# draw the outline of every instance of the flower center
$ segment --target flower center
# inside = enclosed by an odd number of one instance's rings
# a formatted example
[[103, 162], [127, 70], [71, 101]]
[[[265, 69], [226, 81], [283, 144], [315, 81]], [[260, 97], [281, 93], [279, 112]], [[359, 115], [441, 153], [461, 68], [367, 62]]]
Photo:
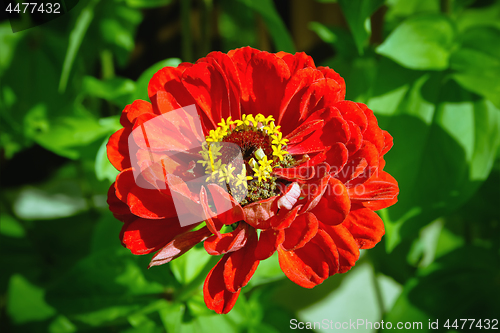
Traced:
[[[223, 119], [215, 130], [211, 130], [206, 139], [206, 143], [200, 152], [203, 158], [199, 161], [205, 168], [205, 173], [209, 175], [208, 181], [225, 185], [230, 193], [243, 205], [276, 195], [276, 177], [272, 176], [272, 169], [289, 167], [294, 164], [294, 160], [285, 149], [288, 140], [282, 137], [280, 126], [275, 126], [273, 116], [266, 117], [261, 114], [254, 116], [244, 114], [240, 120]], [[244, 161], [239, 160], [238, 163], [233, 163], [240, 153]], [[244, 199], [240, 193], [246, 193]]]

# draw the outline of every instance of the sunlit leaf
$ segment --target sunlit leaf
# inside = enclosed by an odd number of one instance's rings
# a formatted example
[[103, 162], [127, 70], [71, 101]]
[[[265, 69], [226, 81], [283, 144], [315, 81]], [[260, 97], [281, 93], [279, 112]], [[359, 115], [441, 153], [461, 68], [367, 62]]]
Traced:
[[56, 312], [53, 307], [47, 304], [44, 299], [44, 290], [41, 288], [32, 284], [21, 275], [16, 274], [11, 277], [8, 290], [9, 298], [7, 304], [7, 311], [15, 323], [23, 323], [31, 321], [39, 321], [53, 316]]
[[100, 80], [91, 76], [85, 76], [83, 79], [83, 93], [86, 93], [92, 96], [101, 98], [111, 102], [121, 108], [125, 106], [130, 99], [130, 96], [134, 93], [136, 88], [135, 84], [132, 80], [120, 77], [116, 77], [106, 80]]
[[388, 57], [402, 65], [408, 68], [420, 70], [442, 70], [447, 68], [449, 64], [449, 59], [453, 46], [455, 34], [453, 25], [449, 19], [442, 15], [436, 14], [426, 14], [412, 17], [400, 24], [376, 50], [378, 53]]
[[467, 31], [461, 36], [462, 42], [460, 49], [451, 56], [451, 68], [457, 72], [452, 76], [462, 87], [481, 95], [492, 101], [496, 106], [500, 108], [500, 78], [500, 29], [489, 27], [477, 27]]
[[469, 199], [481, 183], [488, 177], [500, 142], [500, 112], [490, 102], [476, 98], [450, 80], [445, 81], [442, 75], [408, 71], [386, 61], [378, 70], [385, 75], [378, 75], [374, 85], [373, 98], [368, 101], [368, 105], [376, 112], [381, 127], [389, 132], [394, 138], [394, 147], [386, 156], [387, 165], [385, 169], [398, 180], [400, 188], [399, 203], [387, 209], [385, 217], [387, 249], [392, 250], [402, 239], [415, 238], [420, 228], [442, 215], [452, 211]]

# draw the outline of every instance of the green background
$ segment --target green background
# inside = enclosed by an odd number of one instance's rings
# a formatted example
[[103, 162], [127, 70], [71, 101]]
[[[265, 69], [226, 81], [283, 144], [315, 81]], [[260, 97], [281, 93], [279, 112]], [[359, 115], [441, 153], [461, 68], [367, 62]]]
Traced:
[[[500, 2], [483, 0], [276, 0], [81, 0], [70, 12], [46, 24], [13, 34], [8, 20], [0, 21], [0, 150], [1, 165], [0, 282], [0, 331], [5, 332], [257, 332], [289, 332], [290, 320], [347, 322], [361, 319], [374, 322], [423, 322], [423, 331], [429, 331], [428, 323], [439, 320], [439, 331], [485, 331], [485, 319], [500, 319]], [[120, 127], [118, 117], [125, 105], [136, 99], [147, 99], [147, 82], [159, 68], [197, 59], [214, 50], [226, 51], [247, 45], [270, 51], [306, 51], [318, 65], [329, 65], [346, 79], [348, 99], [365, 103], [376, 113], [380, 126], [394, 137], [394, 148], [388, 153], [386, 170], [398, 180], [400, 188], [399, 203], [381, 212], [387, 233], [375, 249], [364, 251], [352, 271], [334, 276], [312, 290], [300, 288], [285, 278], [275, 256], [262, 263], [229, 315], [217, 315], [205, 307], [200, 285], [214, 261], [199, 247], [170, 264], [146, 270], [150, 256], [135, 256], [121, 246], [118, 237], [121, 224], [107, 211], [106, 192], [117, 173], [106, 159], [105, 145], [110, 135]], [[455, 319], [482, 319], [482, 329], [459, 321], [452, 327]], [[355, 332], [375, 332], [362, 326]], [[328, 332], [324, 327], [314, 331]]]

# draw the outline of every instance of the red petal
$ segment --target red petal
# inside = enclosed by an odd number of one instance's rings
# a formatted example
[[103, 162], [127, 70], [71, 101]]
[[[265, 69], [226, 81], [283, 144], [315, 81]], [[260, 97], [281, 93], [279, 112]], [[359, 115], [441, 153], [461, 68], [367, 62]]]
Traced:
[[118, 175], [115, 183], [116, 193], [117, 197], [128, 205], [132, 213], [140, 217], [151, 219], [159, 219], [173, 217], [177, 216], [177, 214], [172, 198], [168, 193], [168, 191], [160, 191], [156, 189], [146, 189], [138, 186], [134, 177], [132, 169], [126, 169]]
[[131, 128], [122, 128], [113, 134], [110, 138], [107, 144], [107, 155], [109, 160], [115, 168], [121, 171], [131, 167], [131, 163], [129, 153], [128, 138], [131, 132]]
[[267, 230], [262, 230], [259, 236], [259, 241], [256, 248], [255, 255], [256, 259], [260, 260], [264, 260], [272, 256], [284, 239], [284, 232], [281, 230], [269, 229], [265, 229]]
[[177, 218], [155, 220], [139, 218], [130, 223], [125, 223], [122, 229], [122, 243], [134, 254], [146, 254], [157, 251], [168, 243], [178, 235], [187, 231], [196, 226], [196, 225], [181, 227]]
[[385, 232], [383, 221], [381, 219], [377, 214], [370, 209], [366, 208], [358, 208], [353, 210], [352, 210], [342, 225], [350, 232], [356, 241], [360, 249], [369, 249], [374, 247], [381, 239]]
[[343, 222], [350, 210], [351, 205], [347, 189], [338, 179], [331, 177], [322, 197], [318, 203], [311, 212], [315, 214], [319, 221], [329, 225], [337, 225]]
[[348, 154], [349, 156], [348, 150], [344, 144], [339, 142], [331, 146], [330, 150], [328, 150], [326, 154], [327, 157], [326, 162], [330, 165], [331, 175], [334, 176], [338, 174], [343, 169], [346, 164], [348, 160]]
[[333, 250], [335, 246], [330, 237], [324, 232], [319, 229], [317, 235], [303, 247], [297, 250], [287, 251], [281, 246], [278, 249], [280, 267], [285, 274], [290, 280], [299, 285], [306, 288], [312, 288], [321, 283], [330, 275], [330, 270], [335, 270], [332, 274], [336, 273], [338, 258]]
[[210, 237], [204, 242], [204, 246], [207, 252], [211, 255], [220, 255], [236, 251], [242, 248], [246, 244], [248, 236], [247, 235], [249, 225], [243, 222], [241, 222], [235, 230], [231, 232], [223, 234], [219, 237], [215, 235]]
[[269, 219], [275, 215], [278, 209], [277, 205], [277, 201], [278, 195], [267, 199], [258, 201], [247, 205], [243, 207], [245, 214], [245, 221], [253, 227], [257, 229], [266, 229], [270, 227], [270, 221]]
[[318, 221], [314, 214], [309, 213], [305, 213], [298, 216], [288, 228], [284, 229], [285, 233], [285, 239], [282, 245], [285, 250], [294, 250], [298, 249], [302, 247], [310, 241], [316, 234], [318, 230]]
[[236, 67], [241, 84], [241, 97], [242, 101], [247, 102], [249, 101], [249, 92], [247, 84], [244, 81], [246, 76], [247, 68], [250, 63], [250, 61], [255, 54], [262, 52], [256, 49], [249, 47], [245, 47], [233, 50], [228, 52], [228, 56], [231, 58]]
[[239, 289], [236, 293], [229, 292], [226, 288], [223, 277], [224, 267], [229, 255], [224, 255], [209, 273], [205, 281], [203, 289], [204, 298], [206, 306], [209, 308], [220, 314], [227, 313], [232, 309], [239, 295], [240, 291]]
[[233, 61], [228, 55], [221, 52], [210, 52], [206, 58], [200, 59], [200, 61], [205, 61], [211, 63], [225, 78], [227, 80], [226, 85], [228, 87], [230, 100], [229, 99], [230, 116], [232, 116], [232, 119], [241, 119], [241, 110], [240, 97], [241, 85], [240, 76]]
[[224, 266], [224, 280], [227, 290], [231, 292], [235, 292], [239, 290], [247, 284], [256, 270], [259, 263], [255, 256], [255, 252], [258, 242], [256, 230], [250, 227], [247, 232], [248, 237], [246, 245], [241, 249], [235, 252], [230, 253], [227, 261]]
[[120, 120], [121, 124], [125, 127], [131, 127], [134, 123], [137, 117], [145, 113], [153, 114], [153, 110], [152, 106], [149, 102], [141, 100], [136, 100], [131, 104], [126, 106], [122, 113]]
[[347, 272], [349, 270], [354, 266], [356, 262], [359, 257], [359, 248], [358, 244], [352, 235], [346, 227], [342, 224], [336, 226], [332, 226], [324, 224], [320, 221], [319, 224], [319, 228], [324, 230], [331, 238], [335, 244], [338, 250], [339, 258], [339, 267], [338, 272], [341, 273]]
[[248, 105], [243, 104], [245, 110], [250, 110], [254, 114], [260, 113], [266, 116], [273, 115], [275, 119], [280, 119], [280, 108], [281, 100], [284, 94], [286, 83], [290, 76], [290, 72], [286, 63], [274, 54], [265, 52], [261, 52], [254, 55], [251, 59], [248, 65], [245, 80], [242, 84], [247, 84], [250, 100]]
[[275, 229], [283, 229], [288, 228], [295, 219], [299, 210], [302, 206], [301, 205], [297, 205], [291, 210], [287, 211], [284, 209], [279, 211], [279, 213], [271, 218], [270, 223], [271, 227]]
[[[367, 197], [371, 196], [375, 197], [375, 194], [382, 195], [384, 196], [379, 198], [366, 201], [362, 200], [359, 200], [355, 197], [351, 197], [352, 202], [362, 202], [363, 206], [370, 209], [374, 211], [382, 209], [391, 206], [397, 202], [397, 195], [399, 194], [399, 190], [397, 181], [390, 175], [384, 171], [379, 171], [379, 175], [377, 178], [373, 178], [373, 177], [363, 184], [354, 187], [354, 192], [356, 192], [356, 187], [361, 186], [365, 186], [364, 190], [369, 191], [372, 187], [374, 192]], [[370, 183], [373, 181], [375, 185]], [[377, 186], [381, 186], [378, 189]], [[360, 188], [363, 190], [363, 187]], [[359, 188], [358, 191], [359, 194]]]
[[366, 105], [361, 103], [356, 103], [363, 111], [367, 119], [368, 124], [366, 129], [363, 133], [363, 139], [369, 141], [374, 144], [377, 149], [381, 154], [384, 149], [385, 145], [385, 140], [383, 132], [378, 125], [377, 119], [373, 113], [373, 111], [369, 109]]
[[[290, 123], [294, 124], [298, 121], [300, 114], [295, 112], [292, 106], [290, 112], [288, 112], [286, 117], [284, 116], [292, 100], [298, 92], [310, 86], [314, 82], [324, 77], [320, 72], [312, 68], [304, 68], [306, 69], [301, 69], [292, 75], [286, 86], [283, 97], [281, 101], [280, 112], [280, 118], [275, 120], [277, 120], [277, 124], [286, 127], [285, 130], [288, 130]], [[281, 123], [286, 118], [286, 124]], [[303, 92], [299, 95], [301, 95], [305, 92]]]
[[399, 190], [396, 180], [386, 173], [382, 171], [380, 174], [384, 173], [382, 177], [372, 177], [367, 181], [361, 184], [356, 185], [348, 188], [349, 197], [353, 200], [360, 201], [376, 201], [391, 200], [399, 194]]
[[300, 120], [306, 119], [316, 111], [333, 105], [343, 99], [342, 94], [344, 93], [341, 86], [335, 80], [326, 78], [326, 79], [319, 80], [310, 85], [306, 92], [303, 95], [301, 99], [299, 108], [301, 116]]
[[292, 55], [292, 54], [281, 51], [275, 54], [287, 63], [287, 64], [291, 73], [293, 74], [298, 71], [305, 68], [310, 68], [315, 69], [314, 59], [303, 52], [298, 52]]
[[361, 131], [358, 125], [351, 121], [347, 121], [347, 122], [349, 126], [350, 138], [346, 146], [350, 153], [350, 154], [354, 154], [361, 147], [363, 140], [362, 132]]
[[116, 194], [115, 183], [113, 183], [110, 187], [108, 191], [107, 200], [108, 205], [111, 212], [118, 215], [126, 215], [131, 214], [129, 207], [123, 202], [117, 198]]
[[381, 153], [381, 155], [384, 155], [392, 148], [393, 144], [393, 139], [391, 135], [386, 131], [383, 131], [384, 139], [384, 148]]
[[340, 88], [339, 96], [341, 100], [345, 99], [346, 88], [344, 79], [337, 73], [332, 69], [328, 67], [324, 67], [320, 66], [320, 67], [316, 68], [321, 71], [325, 78], [332, 79], [337, 82]]
[[225, 76], [212, 65], [206, 62], [198, 62], [183, 73], [183, 84], [193, 97], [200, 108], [212, 123], [214, 128], [217, 127], [217, 123], [223, 118], [227, 118], [230, 114], [230, 101], [228, 84]]
[[377, 173], [379, 161], [379, 155], [378, 151], [374, 145], [367, 141], [363, 141], [362, 147], [354, 154], [350, 156], [348, 161], [342, 170], [335, 176], [344, 183], [350, 182], [353, 185], [361, 183], [365, 181]]
[[208, 228], [216, 237], [220, 238], [221, 236], [220, 232], [218, 231], [222, 228], [222, 224], [216, 219], [211, 219], [217, 214], [214, 214], [211, 210], [208, 205], [208, 200], [206, 191], [204, 186], [203, 185], [200, 191], [200, 202], [204, 212], [204, 219]]
[[207, 185], [207, 186], [212, 196], [215, 206], [216, 210], [217, 218], [222, 224], [229, 225], [245, 219], [245, 214], [241, 206], [228, 192], [223, 189], [218, 185], [212, 184]]
[[359, 127], [362, 133], [364, 133], [368, 125], [367, 117], [360, 106], [361, 103], [357, 103], [350, 101], [340, 101], [334, 105], [340, 112], [343, 118], [347, 121], [351, 121]]
[[194, 100], [181, 83], [181, 78], [184, 71], [193, 65], [188, 63], [184, 63], [176, 67], [165, 67], [154, 74], [148, 85], [148, 94], [152, 103], [154, 108], [158, 109], [157, 104], [157, 99], [156, 95], [159, 91], [163, 91], [167, 93], [167, 98], [169, 103], [174, 109], [193, 104]]
[[148, 268], [168, 263], [169, 262], [185, 253], [196, 245], [204, 240], [212, 234], [207, 227], [204, 227], [195, 231], [186, 232], [177, 236], [153, 256]]

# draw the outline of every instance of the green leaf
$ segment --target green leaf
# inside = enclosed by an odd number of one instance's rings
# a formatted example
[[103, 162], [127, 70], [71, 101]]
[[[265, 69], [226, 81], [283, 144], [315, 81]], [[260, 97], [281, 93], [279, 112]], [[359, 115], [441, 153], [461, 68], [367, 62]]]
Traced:
[[[423, 331], [431, 331], [427, 324], [429, 319], [438, 319], [441, 328], [447, 319], [452, 320], [462, 318], [495, 318], [500, 311], [498, 300], [500, 296], [500, 289], [495, 278], [500, 272], [496, 252], [477, 247], [470, 246], [455, 250], [440, 258], [432, 265], [420, 271], [416, 278], [409, 281], [405, 286], [403, 292], [395, 304], [392, 310], [383, 320], [395, 323], [399, 321], [406, 322], [423, 321]], [[466, 327], [470, 326], [470, 321]]]
[[260, 14], [268, 29], [277, 50], [291, 53], [295, 53], [295, 47], [292, 38], [275, 7], [271, 0], [236, 0], [245, 4], [249, 8]]
[[[323, 291], [325, 292], [325, 297], [319, 301], [298, 312], [298, 316], [302, 321], [319, 322], [324, 324], [323, 319], [328, 318], [328, 330], [335, 329], [334, 322], [348, 322], [351, 320], [355, 322], [357, 318], [364, 320], [364, 324], [356, 330], [365, 327], [366, 322], [375, 322], [380, 318], [382, 310], [377, 301], [377, 296], [374, 284], [375, 279], [380, 288], [383, 299], [386, 306], [391, 306], [395, 301], [401, 290], [401, 286], [397, 284], [393, 281], [383, 276], [374, 278], [372, 269], [369, 264], [356, 264], [356, 268], [348, 273], [348, 278], [344, 279], [338, 288]], [[331, 314], [332, 309], [336, 309], [334, 318]], [[330, 327], [330, 320], [333, 320], [333, 325]]]
[[100, 80], [91, 76], [85, 76], [83, 79], [83, 88], [82, 86], [83, 93], [87, 93], [91, 96], [101, 98], [113, 103], [122, 109], [126, 105], [131, 98], [131, 95], [135, 92], [136, 88], [134, 81], [125, 78], [117, 77], [105, 80]]
[[462, 36], [462, 41], [461, 48], [453, 54], [450, 60], [452, 69], [457, 72], [452, 76], [462, 87], [483, 96], [493, 102], [496, 106], [500, 108], [500, 78], [500, 29], [489, 27], [477, 27], [467, 30]]
[[171, 262], [170, 265], [172, 272], [176, 278], [181, 284], [186, 285], [194, 280], [200, 273], [212, 257], [206, 251], [203, 247], [194, 247], [186, 253]]
[[380, 7], [384, 2], [384, 0], [338, 0], [339, 4], [346, 19], [352, 34], [359, 53], [362, 55], [367, 41], [371, 34], [370, 17], [376, 9]]
[[395, 177], [399, 183], [400, 191], [397, 203], [382, 213], [386, 226], [386, 244], [389, 252], [402, 241], [415, 238], [420, 228], [439, 217], [452, 211], [468, 200], [490, 173], [500, 140], [500, 112], [490, 102], [476, 98], [452, 81], [444, 79], [442, 75], [405, 70], [391, 62], [382, 62], [374, 86], [373, 96], [367, 103], [375, 112], [381, 127], [389, 132], [394, 138], [394, 146], [385, 157], [387, 163], [385, 170]]
[[389, 8], [386, 17], [389, 21], [393, 20], [393, 17], [407, 17], [415, 14], [422, 13], [438, 13], [440, 10], [440, 5], [438, 1], [432, 0], [387, 0], [386, 2]]
[[106, 146], [109, 139], [107, 137], [101, 145], [97, 153], [95, 161], [95, 168], [96, 178], [99, 180], [107, 180], [110, 182], [114, 182], [119, 172], [109, 161], [107, 157], [107, 150]]
[[390, 58], [407, 68], [421, 70], [442, 70], [448, 68], [450, 55], [454, 45], [454, 39], [455, 35], [454, 28], [449, 19], [442, 15], [438, 14], [428, 14], [413, 17], [405, 21], [398, 26], [376, 50], [376, 52]]
[[72, 333], [77, 331], [77, 327], [66, 317], [62, 315], [59, 315], [52, 321], [49, 327], [49, 333]]
[[[150, 273], [137, 265], [136, 258], [125, 249], [109, 250], [94, 254], [80, 261], [48, 291], [48, 299], [51, 305], [55, 307], [72, 321], [84, 323], [93, 326], [98, 326], [141, 311], [155, 300], [164, 292], [164, 286], [148, 277]], [[156, 306], [150, 311], [156, 311]]]
[[7, 303], [7, 311], [14, 322], [14, 323], [19, 324], [32, 321], [40, 321], [49, 318], [55, 314], [54, 308], [47, 304], [44, 299], [44, 295], [45, 293], [43, 289], [32, 284], [21, 275], [16, 274], [11, 277], [8, 292], [9, 297]]
[[2, 212], [1, 214], [0, 212], [0, 234], [10, 237], [15, 238], [21, 238], [25, 237], [25, 231], [22, 225], [14, 218], [12, 216]]
[[177, 58], [169, 58], [156, 63], [143, 72], [139, 78], [136, 83], [136, 88], [134, 93], [128, 102], [131, 103], [135, 100], [141, 99], [142, 100], [149, 100], [148, 92], [148, 88], [149, 82], [155, 73], [161, 69], [165, 67], [175, 67], [181, 63], [181, 60]]
[[72, 66], [81, 44], [84, 38], [88, 28], [93, 18], [94, 14], [94, 7], [99, 0], [91, 0], [87, 5], [81, 12], [69, 37], [69, 42], [64, 61], [61, 75], [59, 83], [59, 90], [61, 93], [65, 91], [66, 87], [69, 77]]
[[491, 6], [488, 6], [476, 8], [468, 8], [460, 13], [457, 18], [457, 27], [458, 31], [463, 32], [473, 27], [482, 26], [490, 26], [500, 28], [500, 2], [496, 1], [491, 4]]
[[49, 124], [43, 123], [43, 126], [38, 127], [37, 132], [32, 134], [33, 139], [39, 144], [47, 149], [52, 151], [57, 154], [71, 159], [75, 159], [79, 158], [81, 148], [89, 145], [110, 132], [110, 128], [106, 127], [106, 124], [101, 123], [93, 117], [88, 115], [59, 117], [52, 120]]

